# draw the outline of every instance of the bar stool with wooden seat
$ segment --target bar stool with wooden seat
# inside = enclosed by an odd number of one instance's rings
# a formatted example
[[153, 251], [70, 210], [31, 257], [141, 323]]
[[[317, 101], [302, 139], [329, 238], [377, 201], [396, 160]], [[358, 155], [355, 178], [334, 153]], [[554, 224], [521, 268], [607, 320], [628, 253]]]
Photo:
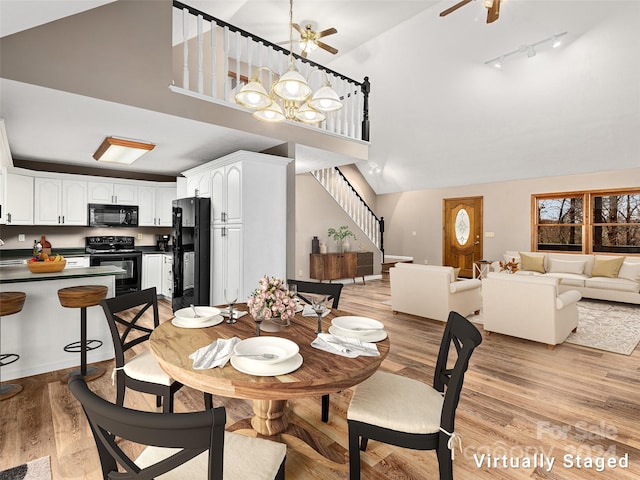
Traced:
[[[15, 314], [22, 310], [26, 297], [25, 292], [0, 292], [0, 317]], [[23, 387], [18, 384], [5, 384], [0, 386], [0, 401], [13, 397], [22, 391]], [[0, 366], [5, 366], [15, 362], [21, 357], [17, 354], [9, 353], [7, 354], [0, 354]]]
[[99, 348], [103, 342], [99, 340], [87, 340], [87, 316], [86, 311], [87, 307], [98, 305], [99, 302], [107, 296], [108, 287], [101, 285], [85, 285], [63, 288], [58, 290], [58, 295], [60, 303], [63, 307], [70, 308], [81, 308], [80, 341], [74, 342], [69, 344], [64, 347], [64, 351], [75, 353], [80, 352], [81, 358], [80, 369], [73, 370], [64, 376], [60, 381], [67, 382], [70, 375], [82, 375], [86, 381], [90, 381], [100, 377], [106, 372], [104, 368], [93, 366], [87, 366], [87, 352]]

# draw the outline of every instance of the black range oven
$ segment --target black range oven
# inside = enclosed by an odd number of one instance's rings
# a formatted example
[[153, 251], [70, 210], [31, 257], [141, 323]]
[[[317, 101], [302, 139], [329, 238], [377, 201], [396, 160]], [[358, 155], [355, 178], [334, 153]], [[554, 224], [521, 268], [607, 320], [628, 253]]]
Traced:
[[86, 237], [86, 252], [90, 254], [90, 266], [111, 265], [120, 268], [125, 272], [115, 276], [115, 292], [116, 296], [128, 293], [139, 291], [141, 287], [142, 252], [135, 250], [134, 237], [126, 236], [98, 236], [94, 237]]

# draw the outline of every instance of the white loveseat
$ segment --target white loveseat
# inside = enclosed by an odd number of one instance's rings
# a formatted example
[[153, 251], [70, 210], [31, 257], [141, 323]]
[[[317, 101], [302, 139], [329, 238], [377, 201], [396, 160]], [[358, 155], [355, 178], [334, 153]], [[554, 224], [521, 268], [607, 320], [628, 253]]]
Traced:
[[451, 310], [466, 316], [480, 310], [482, 304], [481, 291], [481, 281], [472, 279], [456, 281], [453, 267], [425, 265], [404, 263], [398, 263], [389, 270], [391, 287], [391, 304], [394, 312], [401, 312], [442, 321], [446, 321]]
[[[580, 292], [583, 298], [587, 298], [612, 301], [640, 304], [640, 257], [625, 256], [621, 267], [615, 277], [592, 276], [596, 258], [611, 259], [617, 257], [593, 255], [534, 252], [521, 252], [526, 255], [536, 257], [542, 257], [542, 264], [544, 272], [519, 269], [514, 275], [521, 276], [536, 276], [551, 277], [560, 279], [559, 288], [560, 292], [574, 289]], [[515, 259], [521, 269], [522, 267], [519, 251], [507, 251], [504, 255], [504, 262]], [[498, 262], [494, 262], [492, 268], [495, 272], [500, 270]]]
[[578, 325], [578, 313], [576, 303], [582, 298], [578, 290], [569, 290], [559, 294], [560, 279], [551, 277], [510, 275], [491, 272], [482, 282], [483, 312], [484, 331], [494, 332], [539, 342], [545, 343], [551, 348], [560, 343], [564, 342], [569, 335]]

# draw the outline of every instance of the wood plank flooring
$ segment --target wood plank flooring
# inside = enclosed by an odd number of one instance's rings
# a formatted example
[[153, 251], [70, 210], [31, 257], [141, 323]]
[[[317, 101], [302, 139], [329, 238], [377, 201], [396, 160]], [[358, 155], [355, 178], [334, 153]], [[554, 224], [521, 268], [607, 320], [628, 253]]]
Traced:
[[[598, 479], [629, 480], [640, 478], [640, 349], [628, 357], [564, 343], [551, 352], [545, 345], [494, 334], [487, 337], [473, 355], [458, 409], [456, 429], [462, 437], [462, 452], [456, 451], [453, 474], [457, 480], [496, 479], [535, 479], [568, 480]], [[19, 379], [25, 390], [19, 395], [0, 403], [0, 470], [46, 455], [51, 456], [53, 479], [101, 479], [99, 464], [93, 440], [81, 409], [64, 384], [58, 381], [63, 371]], [[388, 279], [344, 286], [340, 309], [382, 320], [391, 336], [391, 350], [381, 369], [431, 383], [434, 365], [443, 328], [442, 323], [402, 314], [395, 315], [384, 302], [390, 298]], [[320, 397], [291, 401], [291, 409], [297, 423], [305, 427], [322, 447], [338, 459], [348, 460], [346, 414], [351, 390], [331, 395], [330, 423], [320, 422]], [[372, 442], [363, 456], [363, 479], [438, 479], [438, 466], [434, 452], [417, 452]], [[293, 437], [284, 437], [288, 450], [286, 473], [288, 479], [348, 479], [346, 465], [333, 469], [310, 451], [304, 451]], [[185, 386], [176, 394], [175, 411], [182, 412], [203, 409], [202, 394]], [[252, 415], [250, 403], [240, 400], [216, 398], [216, 405], [226, 405], [229, 425]], [[594, 468], [585, 468], [584, 459], [606, 456], [620, 458], [629, 455], [628, 468], [609, 468], [600, 473]], [[109, 373], [90, 384], [97, 393], [112, 401], [116, 396], [110, 377], [113, 361], [100, 363]], [[155, 410], [155, 400], [150, 396], [127, 390], [125, 405], [136, 409]], [[546, 465], [522, 464], [536, 454], [555, 459], [554, 467], [548, 472]], [[581, 456], [583, 469], [562, 464], [566, 454]], [[170, 318], [169, 304], [162, 302], [161, 319]], [[521, 461], [520, 465], [503, 465], [503, 455], [510, 461]]]

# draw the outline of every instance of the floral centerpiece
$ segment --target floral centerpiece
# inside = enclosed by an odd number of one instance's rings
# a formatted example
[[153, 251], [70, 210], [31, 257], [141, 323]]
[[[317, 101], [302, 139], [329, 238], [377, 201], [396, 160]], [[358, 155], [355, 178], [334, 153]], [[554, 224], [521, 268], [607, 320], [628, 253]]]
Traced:
[[500, 267], [500, 271], [503, 271], [509, 273], [514, 273], [518, 271], [518, 263], [514, 257], [510, 261], [506, 262], [500, 261], [499, 263]]
[[279, 278], [266, 275], [259, 280], [259, 286], [250, 296], [247, 302], [247, 305], [252, 316], [255, 316], [262, 312], [265, 319], [269, 319], [279, 317], [286, 325], [295, 314], [297, 303], [294, 295], [287, 289], [285, 281]]

